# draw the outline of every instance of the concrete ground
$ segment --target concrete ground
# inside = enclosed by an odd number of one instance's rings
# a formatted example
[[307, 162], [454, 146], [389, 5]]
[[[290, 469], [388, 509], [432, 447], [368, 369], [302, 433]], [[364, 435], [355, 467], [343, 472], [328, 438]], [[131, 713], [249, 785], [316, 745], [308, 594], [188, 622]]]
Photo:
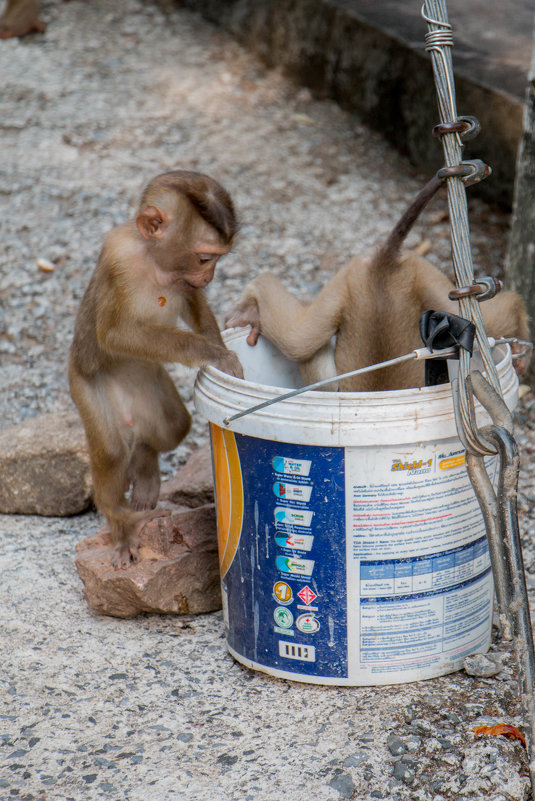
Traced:
[[[156, 173], [181, 165], [212, 173], [233, 193], [243, 227], [234, 253], [222, 262], [208, 295], [220, 321], [248, 279], [264, 268], [273, 269], [301, 293], [313, 294], [352, 253], [368, 251], [388, 231], [424, 179], [361, 121], [327, 101], [321, 102], [255, 60], [226, 35], [192, 13], [164, 3], [49, 0], [42, 5], [48, 33], [0, 44], [1, 105], [0, 216], [0, 417], [4, 426], [40, 413], [71, 408], [64, 367], [74, 316], [105, 232], [131, 214], [141, 187]], [[518, 741], [474, 737], [477, 723], [521, 724], [513, 660], [495, 629], [492, 649], [503, 653], [506, 667], [496, 678], [473, 678], [462, 672], [423, 682], [379, 688], [321, 687], [276, 679], [241, 667], [226, 653], [221, 612], [198, 617], [144, 616], [128, 621], [96, 616], [87, 609], [73, 561], [75, 544], [100, 525], [95, 512], [70, 519], [0, 516], [0, 799], [35, 801], [146, 801], [319, 801], [388, 799], [431, 801], [486, 798], [490, 801], [522, 801], [528, 788], [525, 752]], [[520, 504], [529, 585], [535, 587], [535, 539], [534, 398], [527, 394], [516, 418], [523, 457]], [[470, 203], [474, 256], [479, 271], [500, 275], [507, 233], [508, 217], [475, 200]], [[424, 215], [409, 244], [430, 247], [429, 258], [448, 271], [450, 250], [442, 197]], [[192, 433], [176, 453], [161, 460], [167, 475], [207, 438], [206, 423], [197, 417]], [[175, 365], [173, 375], [191, 409], [194, 371]], [[38, 257], [51, 259], [56, 269], [45, 273], [36, 266]]]

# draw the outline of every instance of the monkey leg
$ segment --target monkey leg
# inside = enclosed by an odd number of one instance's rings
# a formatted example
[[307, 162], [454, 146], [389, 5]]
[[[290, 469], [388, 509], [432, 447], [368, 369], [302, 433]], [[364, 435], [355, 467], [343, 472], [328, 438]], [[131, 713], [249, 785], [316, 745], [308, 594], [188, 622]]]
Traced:
[[189, 432], [191, 425], [191, 417], [178, 393], [173, 381], [165, 369], [158, 364], [156, 370], [151, 373], [150, 382], [146, 376], [142, 383], [132, 391], [131, 412], [136, 445], [144, 445], [159, 453], [174, 450]]
[[92, 454], [92, 470], [94, 497], [95, 504], [99, 510], [105, 517], [109, 528], [114, 549], [112, 563], [114, 567], [125, 567], [138, 558], [138, 547], [137, 540], [139, 532], [149, 515], [132, 511], [125, 499], [125, 492], [128, 482], [129, 454], [125, 447], [112, 455], [108, 447], [108, 452], [100, 451]]
[[[530, 338], [528, 319], [525, 305], [520, 295], [514, 291], [502, 291], [493, 298], [481, 303], [481, 311], [486, 332], [490, 337], [514, 337], [527, 342]], [[409, 253], [403, 263], [404, 270], [408, 270], [414, 278], [414, 285], [417, 290], [420, 312], [429, 309], [446, 311], [460, 315], [460, 303], [449, 299], [448, 293], [454, 287], [447, 277], [423, 258]], [[517, 373], [522, 376], [529, 366], [532, 350], [526, 346], [511, 344], [512, 353], [517, 355], [514, 365]]]
[[138, 511], [154, 509], [157, 504], [160, 488], [160, 473], [158, 459], [158, 452], [144, 443], [138, 443], [135, 447], [130, 463], [129, 472], [133, 486], [130, 504], [133, 510]]
[[141, 390], [134, 398], [132, 405], [132, 417], [135, 436], [135, 443], [130, 461], [128, 474], [133, 486], [131, 500], [131, 508], [136, 511], [156, 508], [160, 486], [159, 453], [173, 450], [188, 433], [191, 423], [191, 418], [179, 395], [171, 378], [164, 368], [159, 366], [150, 383], [145, 382]]
[[116, 567], [124, 567], [137, 558], [137, 538], [139, 531], [150, 515], [132, 510], [125, 499], [125, 494], [129, 486], [129, 469], [135, 442], [131, 425], [125, 425], [125, 397], [118, 390], [117, 381], [106, 378], [96, 382], [81, 375], [71, 360], [69, 368], [69, 381], [72, 396], [84, 424], [91, 462], [94, 503], [106, 519], [115, 550], [111, 563]]
[[8, 0], [5, 11], [0, 19], [0, 39], [6, 39], [16, 37], [21, 37], [32, 32], [38, 32], [42, 33], [46, 30], [46, 26], [39, 18], [39, 3], [35, 0]]

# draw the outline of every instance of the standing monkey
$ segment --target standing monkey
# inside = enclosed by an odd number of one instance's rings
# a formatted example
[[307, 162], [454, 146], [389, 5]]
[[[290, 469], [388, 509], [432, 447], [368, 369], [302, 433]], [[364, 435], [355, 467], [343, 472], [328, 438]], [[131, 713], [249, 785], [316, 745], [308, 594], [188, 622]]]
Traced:
[[46, 24], [39, 19], [39, 4], [38, 0], [7, 0], [5, 8], [0, 20], [0, 39], [4, 39], [23, 36], [28, 33], [35, 32], [43, 33], [46, 29]]
[[[401, 255], [402, 244], [421, 211], [442, 184], [442, 180], [435, 176], [424, 187], [395, 226], [384, 244], [370, 258], [355, 257], [330, 280], [313, 301], [307, 304], [287, 291], [276, 277], [269, 273], [263, 273], [248, 286], [234, 310], [226, 319], [226, 326], [252, 326], [246, 342], [254, 346], [260, 333], [275, 344], [288, 358], [299, 363], [304, 381], [308, 383], [398, 357], [421, 345], [418, 319], [427, 308], [459, 313], [457, 302], [449, 300], [448, 295], [453, 286], [446, 276], [422, 257], [410, 252]], [[486, 330], [492, 336], [510, 336], [525, 340], [529, 338], [527, 316], [522, 299], [514, 292], [508, 290], [481, 305]], [[394, 390], [420, 386], [424, 383], [424, 362], [414, 361], [345, 379], [338, 388], [344, 391]], [[329, 342], [336, 336], [333, 365]]]
[[[97, 265], [81, 303], [69, 358], [69, 378], [71, 393], [85, 427], [90, 454], [96, 506], [106, 517], [115, 547], [113, 563], [118, 568], [137, 558], [137, 535], [158, 501], [160, 482], [158, 453], [174, 449], [189, 431], [191, 418], [162, 362], [179, 362], [188, 366], [212, 365], [241, 378], [242, 368], [235, 354], [224, 346], [217, 323], [202, 290], [212, 280], [218, 259], [230, 251], [238, 227], [231, 197], [216, 181], [200, 173], [178, 170], [156, 176], [143, 191], [136, 219], [114, 228], [106, 237]], [[191, 331], [176, 326], [179, 316], [191, 327]], [[130, 504], [124, 496], [131, 485], [132, 489]]]

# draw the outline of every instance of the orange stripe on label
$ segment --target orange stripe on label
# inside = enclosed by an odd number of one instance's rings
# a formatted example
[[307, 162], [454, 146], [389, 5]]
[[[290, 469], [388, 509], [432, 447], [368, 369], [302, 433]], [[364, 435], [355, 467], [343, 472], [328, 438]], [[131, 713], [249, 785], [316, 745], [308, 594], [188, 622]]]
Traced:
[[446, 470], [455, 467], [461, 466], [465, 464], [465, 454], [456, 456], [441, 460], [439, 464], [440, 469]]
[[219, 560], [221, 579], [225, 576], [235, 556], [241, 535], [244, 507], [242, 472], [234, 434], [211, 423], [210, 425], [214, 468]]

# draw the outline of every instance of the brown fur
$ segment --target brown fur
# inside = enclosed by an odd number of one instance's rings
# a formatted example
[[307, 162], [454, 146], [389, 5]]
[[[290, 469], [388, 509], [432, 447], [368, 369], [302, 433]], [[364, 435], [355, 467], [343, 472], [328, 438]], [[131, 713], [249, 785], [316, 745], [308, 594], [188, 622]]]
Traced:
[[[247, 287], [236, 308], [226, 320], [228, 326], [252, 325], [248, 343], [254, 345], [260, 333], [275, 344], [287, 357], [299, 363], [304, 380], [308, 383], [394, 358], [422, 346], [418, 325], [421, 314], [428, 309], [450, 311], [459, 314], [458, 303], [447, 299], [453, 285], [443, 273], [415, 253], [399, 254], [403, 241], [422, 209], [441, 184], [436, 177], [427, 184], [395, 227], [384, 245], [371, 258], [355, 257], [325, 286], [311, 303], [304, 303], [287, 291], [276, 277], [269, 273], [262, 274]], [[480, 305], [487, 332], [494, 336], [513, 336], [529, 339], [527, 316], [522, 299], [509, 290]], [[339, 389], [346, 391], [392, 390], [420, 386], [425, 382], [423, 362], [414, 361], [346, 379], [340, 383]], [[335, 335], [334, 365], [329, 365], [328, 348]]]
[[39, 18], [39, 4], [38, 0], [7, 0], [5, 8], [0, 20], [0, 39], [5, 39], [15, 37], [21, 37], [32, 32], [38, 32], [42, 33], [46, 30], [46, 26]]
[[[201, 290], [212, 279], [218, 258], [229, 251], [238, 226], [230, 197], [214, 180], [200, 174], [178, 171], [156, 177], [145, 190], [137, 218], [113, 229], [107, 236], [100, 257], [80, 306], [69, 361], [70, 390], [84, 424], [90, 453], [96, 506], [106, 516], [116, 549], [114, 564], [121, 567], [137, 557], [137, 535], [145, 520], [154, 516], [160, 488], [158, 453], [174, 449], [188, 432], [191, 418], [162, 362], [180, 362], [189, 366], [214, 365], [236, 376], [243, 375], [238, 359], [224, 345], [216, 321]], [[177, 318], [182, 318], [192, 330], [176, 327]], [[124, 495], [131, 485], [133, 493], [129, 504]]]

